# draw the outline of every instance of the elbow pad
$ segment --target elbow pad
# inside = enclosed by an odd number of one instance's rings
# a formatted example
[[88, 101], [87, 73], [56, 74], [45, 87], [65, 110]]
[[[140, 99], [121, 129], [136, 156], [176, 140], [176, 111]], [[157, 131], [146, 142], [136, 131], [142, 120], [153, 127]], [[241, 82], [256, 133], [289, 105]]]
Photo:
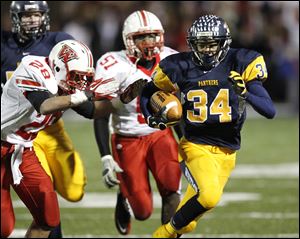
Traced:
[[95, 107], [93, 102], [91, 101], [87, 101], [77, 106], [72, 108], [75, 111], [79, 114], [86, 118], [91, 119], [93, 119]]
[[40, 107], [43, 102], [47, 99], [50, 98], [49, 93], [46, 91], [27, 91], [25, 94], [25, 96], [30, 102], [37, 112], [40, 113]]

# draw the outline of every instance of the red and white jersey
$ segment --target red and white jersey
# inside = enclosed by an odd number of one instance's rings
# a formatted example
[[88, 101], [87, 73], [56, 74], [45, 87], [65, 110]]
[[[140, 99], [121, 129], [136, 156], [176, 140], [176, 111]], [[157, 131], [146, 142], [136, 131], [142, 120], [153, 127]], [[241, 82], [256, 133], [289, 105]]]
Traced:
[[50, 93], [50, 95], [56, 95], [58, 90], [58, 86], [55, 78], [49, 66], [46, 61], [46, 57], [36, 56], [29, 55], [23, 58], [20, 64], [10, 79], [6, 83], [3, 89], [3, 93], [1, 97], [1, 140], [3, 140], [13, 144], [18, 144], [27, 147], [31, 147], [34, 139], [39, 131], [54, 122], [57, 118], [61, 116], [61, 112], [56, 114], [44, 115], [39, 114], [25, 97], [27, 91], [46, 91]]
[[148, 126], [141, 112], [139, 102], [139, 96], [126, 105], [117, 100], [120, 94], [132, 83], [140, 79], [146, 79], [151, 82], [151, 76], [157, 64], [163, 59], [169, 55], [177, 53], [178, 52], [168, 47], [164, 47], [163, 51], [156, 57], [156, 64], [149, 70], [140, 66], [137, 66], [131, 58], [127, 55], [125, 50], [114, 52], [109, 52], [103, 55], [96, 63], [96, 72], [95, 79], [111, 80], [115, 83], [113, 87], [115, 87], [117, 82], [118, 89], [115, 93], [110, 95], [113, 99], [112, 100], [114, 108], [112, 115], [111, 125], [114, 133], [116, 133], [127, 136], [141, 136], [150, 134], [158, 130]]

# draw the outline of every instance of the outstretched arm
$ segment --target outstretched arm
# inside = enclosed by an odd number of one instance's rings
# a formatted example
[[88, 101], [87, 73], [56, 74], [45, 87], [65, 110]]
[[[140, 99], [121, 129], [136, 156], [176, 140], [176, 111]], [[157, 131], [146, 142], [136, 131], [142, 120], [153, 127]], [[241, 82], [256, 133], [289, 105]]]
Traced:
[[25, 95], [26, 97], [31, 103], [37, 112], [41, 113], [41, 114], [45, 115], [68, 109], [72, 107], [75, 107], [89, 100], [88, 99], [88, 98], [84, 92], [79, 91], [73, 94], [69, 95], [62, 96], [50, 97], [49, 93], [45, 91], [27, 91]]

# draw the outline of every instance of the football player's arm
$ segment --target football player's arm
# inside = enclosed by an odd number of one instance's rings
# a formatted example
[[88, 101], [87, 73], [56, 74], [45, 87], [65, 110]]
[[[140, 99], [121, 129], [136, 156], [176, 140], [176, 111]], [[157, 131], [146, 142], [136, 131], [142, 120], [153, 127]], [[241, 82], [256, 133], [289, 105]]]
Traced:
[[96, 111], [94, 115], [95, 118], [94, 123], [94, 132], [96, 140], [100, 154], [102, 157], [106, 155], [111, 155], [109, 139], [109, 118], [110, 114], [112, 111], [112, 105], [110, 101], [108, 100], [105, 100], [97, 102], [99, 101], [94, 102], [96, 107], [97, 107]]
[[156, 91], [160, 90], [158, 87], [157, 88], [153, 82], [150, 82], [146, 84], [143, 89], [140, 96], [140, 105], [142, 113], [145, 118], [146, 119], [152, 115], [151, 111], [149, 107], [149, 102], [151, 97]]
[[117, 178], [115, 174], [117, 171], [118, 173], [123, 172], [123, 171], [115, 161], [112, 155], [111, 155], [109, 139], [109, 116], [107, 116], [94, 120], [94, 131], [96, 140], [101, 157], [102, 167], [102, 177], [104, 185], [108, 188], [111, 188], [119, 184], [120, 182]]
[[268, 74], [263, 56], [258, 53], [254, 51], [247, 51], [246, 55], [245, 52], [241, 51], [241, 55], [239, 58], [243, 65], [243, 59], [255, 56], [254, 60], [249, 63], [247, 62], [245, 68], [241, 74], [236, 71], [231, 71], [229, 77], [232, 83], [234, 89], [236, 93], [246, 100], [257, 112], [265, 117], [271, 119], [275, 117], [276, 111], [270, 96], [266, 90], [263, 86], [263, 82], [268, 78]]
[[87, 96], [80, 94], [80, 97], [84, 97], [85, 98], [75, 99], [77, 100], [72, 99], [72, 95], [74, 95], [75, 94], [63, 96], [51, 97], [47, 91], [28, 91], [23, 95], [30, 101], [32, 105], [38, 113], [45, 115], [65, 110], [73, 106], [79, 105], [81, 103], [87, 100]]
[[163, 130], [167, 128], [166, 121], [160, 116], [153, 116], [149, 107], [149, 101], [152, 95], [153, 94], [160, 89], [156, 87], [153, 82], [150, 82], [143, 88], [140, 100], [140, 105], [142, 113], [146, 120], [148, 125], [153, 128], [158, 128], [161, 130]]
[[27, 98], [38, 113], [41, 113], [40, 109], [43, 102], [50, 98], [50, 96], [48, 92], [44, 91], [29, 91], [24, 94], [26, 98]]
[[260, 114], [264, 116], [269, 119], [275, 118], [274, 117], [276, 113], [276, 110], [273, 103], [271, 98], [266, 90], [263, 86], [261, 81], [259, 80], [253, 80], [247, 83], [247, 91], [245, 95], [245, 98], [248, 103]]
[[109, 139], [109, 116], [105, 117], [104, 117], [97, 119], [95, 119], [93, 123], [94, 127], [94, 132], [99, 152], [102, 157], [107, 155], [111, 155]]
[[[88, 97], [85, 92], [81, 91], [76, 91], [76, 92], [70, 95], [66, 95], [60, 96], [50, 97], [48, 93], [44, 92], [48, 95], [48, 99], [44, 93], [43, 92], [39, 92], [39, 97], [37, 97], [41, 100], [34, 104], [36, 104], [36, 105], [35, 109], [40, 113], [44, 115], [66, 110], [72, 107], [75, 107], [87, 101], [88, 101]], [[33, 95], [39, 91], [35, 91], [37, 92], [32, 92], [28, 93], [27, 91], [27, 95], [32, 95], [30, 96], [26, 96], [34, 99]]]
[[109, 100], [103, 99], [105, 100], [95, 101], [87, 101], [78, 105], [79, 106], [73, 107], [72, 108], [73, 110], [84, 117], [90, 119], [98, 119], [104, 117], [108, 117], [112, 110], [111, 104]]
[[113, 109], [112, 104], [110, 100], [104, 100], [102, 101], [98, 101], [94, 102], [96, 107], [94, 117], [96, 118], [94, 121], [94, 132], [99, 151], [100, 151], [102, 166], [102, 173], [104, 185], [108, 188], [112, 188], [120, 183], [115, 174], [116, 173], [124, 172], [115, 161], [112, 155], [111, 155], [109, 139], [109, 117]]

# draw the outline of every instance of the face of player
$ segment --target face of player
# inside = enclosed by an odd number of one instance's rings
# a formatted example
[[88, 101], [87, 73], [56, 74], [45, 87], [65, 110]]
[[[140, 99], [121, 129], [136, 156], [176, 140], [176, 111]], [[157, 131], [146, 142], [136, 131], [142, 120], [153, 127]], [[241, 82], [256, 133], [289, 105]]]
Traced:
[[25, 12], [27, 13], [22, 13], [21, 18], [21, 26], [24, 33], [28, 33], [34, 31], [35, 29], [39, 29], [42, 23], [42, 13], [40, 12]]
[[206, 54], [204, 55], [212, 56], [216, 54], [218, 50], [219, 45], [218, 42], [214, 41], [210, 41], [212, 42], [201, 42], [197, 43], [196, 47], [198, 52], [201, 54]]
[[81, 90], [86, 90], [87, 88], [91, 83], [94, 79], [94, 73], [91, 72], [91, 73], [75, 71], [70, 71], [67, 76], [67, 77], [66, 81], [63, 81], [60, 86], [66, 92], [70, 93], [74, 93], [76, 89]]
[[157, 40], [159, 37], [159, 35], [155, 33], [146, 33], [148, 34], [143, 34], [135, 35], [133, 38], [135, 44], [142, 54], [142, 58], [149, 60], [153, 59], [157, 53], [157, 47], [158, 45]]

